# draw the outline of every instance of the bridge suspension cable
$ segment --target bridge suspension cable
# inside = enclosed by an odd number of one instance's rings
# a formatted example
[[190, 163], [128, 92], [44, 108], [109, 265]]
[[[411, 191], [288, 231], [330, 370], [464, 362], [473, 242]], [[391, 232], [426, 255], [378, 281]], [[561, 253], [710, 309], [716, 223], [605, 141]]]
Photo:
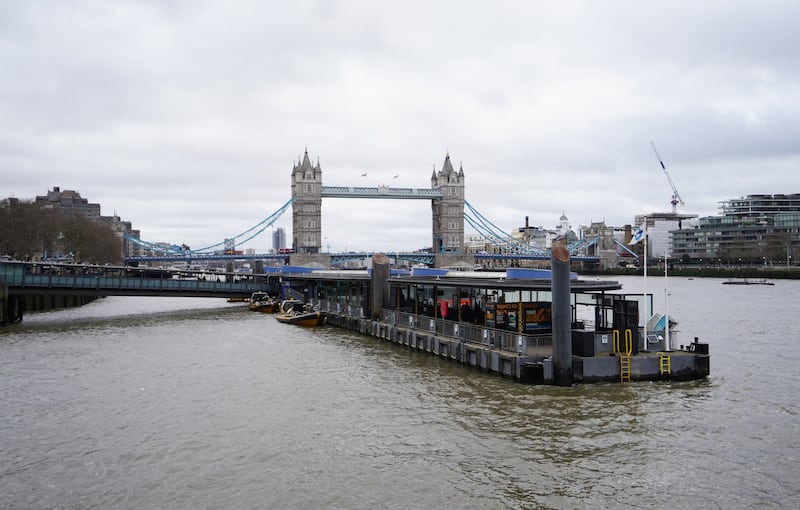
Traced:
[[[237, 235], [230, 238], [236, 240], [237, 243], [244, 243], [252, 239], [260, 234], [274, 223], [291, 205], [296, 199], [293, 197], [277, 210], [271, 214], [266, 218], [252, 227]], [[220, 247], [224, 247], [225, 241], [221, 242], [194, 250], [196, 252], [207, 252]], [[243, 239], [239, 239], [244, 236], [248, 236]]]
[[[293, 197], [267, 217], [255, 225], [235, 236], [229, 237], [240, 244], [247, 242], [258, 236], [275, 223], [286, 211], [296, 199]], [[166, 245], [147, 242], [125, 233], [124, 237], [135, 244], [149, 250], [166, 255], [174, 255], [179, 256], [187, 253], [187, 250], [182, 250], [176, 245]], [[224, 248], [226, 241], [220, 242], [193, 250], [188, 250], [189, 254], [199, 255], [212, 253], [215, 249]]]
[[[523, 242], [506, 233], [476, 210], [472, 205], [465, 201], [465, 210], [464, 217], [467, 223], [474, 228], [477, 232], [502, 249], [506, 249], [511, 253], [519, 255], [528, 255], [547, 258], [551, 255], [549, 251], [534, 247]], [[569, 244], [567, 248], [571, 256], [584, 256], [587, 249], [601, 241], [601, 237], [596, 236], [579, 239]]]
[[513, 253], [540, 255], [548, 255], [550, 254], [530, 246], [509, 235], [485, 217], [470, 204], [469, 202], [465, 201], [466, 210], [464, 215], [466, 222], [482, 235], [502, 248], [506, 248]]

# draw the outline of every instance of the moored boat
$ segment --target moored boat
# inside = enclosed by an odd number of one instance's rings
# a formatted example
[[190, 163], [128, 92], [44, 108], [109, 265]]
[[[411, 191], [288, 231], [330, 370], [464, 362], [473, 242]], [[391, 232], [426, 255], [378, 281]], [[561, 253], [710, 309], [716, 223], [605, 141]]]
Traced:
[[315, 327], [321, 325], [324, 321], [324, 316], [321, 311], [315, 310], [312, 306], [296, 300], [286, 300], [281, 303], [280, 308], [280, 312], [276, 315], [276, 319], [282, 323], [310, 327]]
[[760, 279], [738, 278], [740, 279], [732, 279], [721, 282], [726, 285], [773, 285], [775, 283], [762, 278]]
[[278, 301], [274, 298], [270, 296], [265, 292], [254, 292], [250, 297], [248, 301], [248, 307], [251, 311], [255, 311], [265, 313], [276, 313], [278, 310]]

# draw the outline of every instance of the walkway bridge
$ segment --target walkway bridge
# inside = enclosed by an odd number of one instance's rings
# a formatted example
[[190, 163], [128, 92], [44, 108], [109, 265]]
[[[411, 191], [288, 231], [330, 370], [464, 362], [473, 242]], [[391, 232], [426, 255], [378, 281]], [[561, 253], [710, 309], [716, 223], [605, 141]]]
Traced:
[[321, 186], [321, 197], [350, 198], [374, 198], [419, 199], [430, 200], [434, 198], [440, 198], [444, 195], [440, 188], [394, 188], [386, 186], [370, 187]]
[[7, 296], [28, 295], [56, 295], [127, 296], [133, 295], [142, 296], [215, 297], [248, 297], [255, 291], [265, 291], [269, 288], [267, 276], [249, 274], [105, 266], [19, 262], [0, 262], [0, 294]]

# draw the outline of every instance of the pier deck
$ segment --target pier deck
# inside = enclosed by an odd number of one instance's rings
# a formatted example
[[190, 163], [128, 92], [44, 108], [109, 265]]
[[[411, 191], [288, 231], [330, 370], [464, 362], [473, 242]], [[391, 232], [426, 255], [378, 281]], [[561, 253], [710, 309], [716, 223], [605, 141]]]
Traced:
[[[454, 338], [397, 325], [387, 322], [352, 317], [332, 312], [326, 312], [327, 323], [451, 360], [460, 364], [485, 370], [515, 379], [521, 382], [551, 384], [553, 380], [552, 348], [541, 346], [528, 348], [523, 352], [514, 352], [479, 343], [464, 341]], [[667, 352], [641, 352], [630, 357], [630, 381], [679, 380], [691, 380], [704, 378], [709, 374], [710, 364], [709, 354], [678, 350]], [[572, 356], [573, 375], [575, 383], [621, 382], [619, 354], [610, 353], [596, 356]], [[669, 372], [663, 372], [662, 359], [665, 355], [669, 357]]]

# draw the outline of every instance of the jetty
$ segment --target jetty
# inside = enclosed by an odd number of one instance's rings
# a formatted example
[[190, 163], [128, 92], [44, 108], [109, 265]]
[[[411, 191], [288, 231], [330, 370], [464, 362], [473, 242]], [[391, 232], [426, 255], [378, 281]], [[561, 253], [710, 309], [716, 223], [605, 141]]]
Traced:
[[566, 385], [581, 383], [702, 379], [710, 374], [709, 346], [695, 338], [682, 344], [672, 320], [657, 315], [643, 320], [644, 301], [653, 297], [621, 292], [622, 285], [613, 281], [582, 280], [569, 271], [568, 254], [564, 254], [567, 262], [554, 261], [553, 270], [509, 269], [503, 272], [478, 272], [420, 268], [409, 271], [393, 271], [376, 256], [371, 271], [343, 271], [293, 268], [273, 277], [283, 293], [298, 294], [325, 314], [326, 323], [451, 360], [462, 365], [499, 374], [521, 382]]

